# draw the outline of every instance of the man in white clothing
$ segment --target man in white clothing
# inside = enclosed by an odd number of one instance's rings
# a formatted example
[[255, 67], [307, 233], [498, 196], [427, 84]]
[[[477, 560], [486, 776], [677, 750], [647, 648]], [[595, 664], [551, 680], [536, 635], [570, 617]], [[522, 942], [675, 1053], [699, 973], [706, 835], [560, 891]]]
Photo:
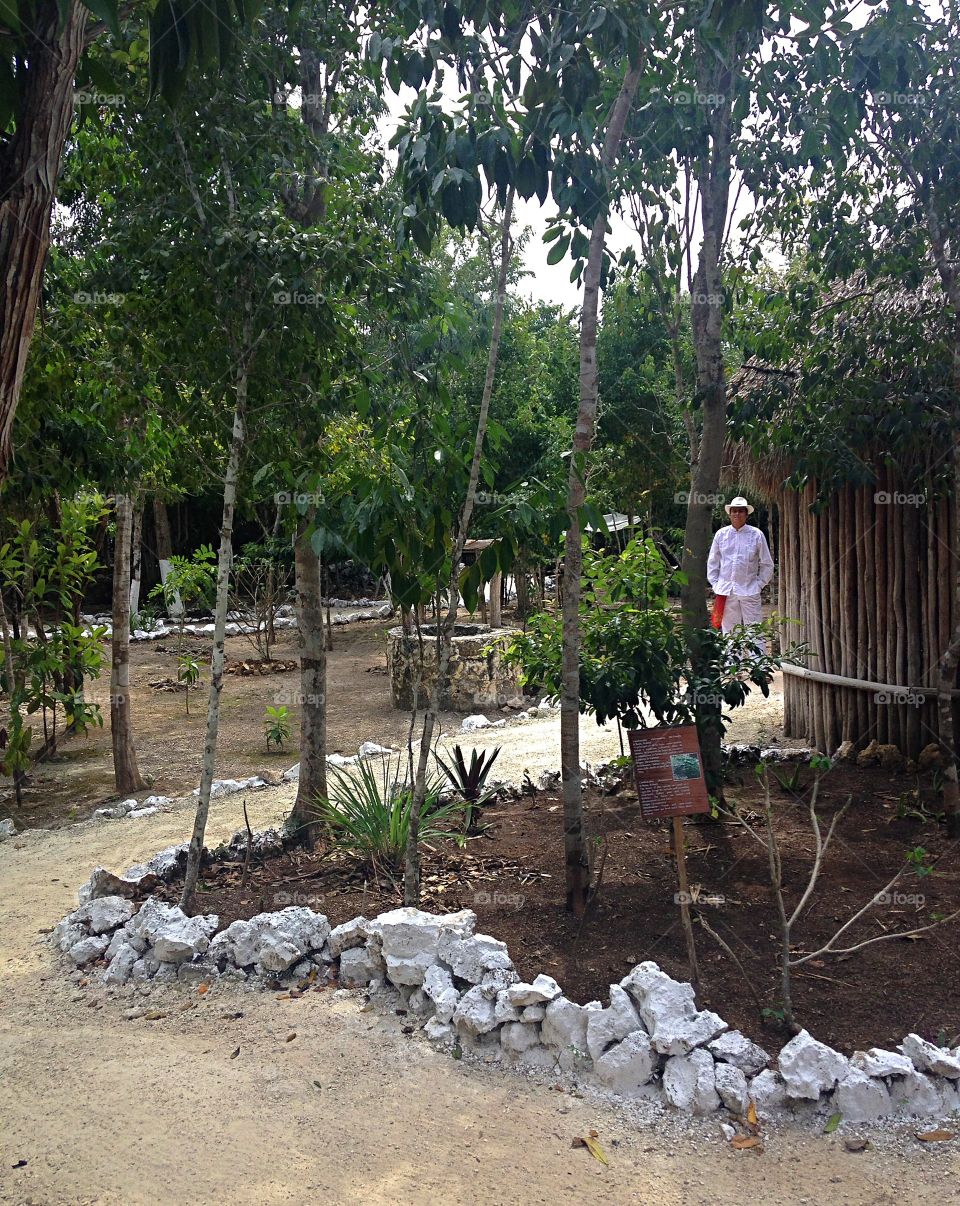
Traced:
[[761, 619], [761, 591], [773, 577], [774, 565], [765, 536], [757, 527], [746, 525], [747, 516], [755, 510], [743, 496], [737, 496], [725, 508], [731, 522], [717, 531], [713, 540], [707, 564], [707, 577], [716, 595], [725, 597], [722, 624], [722, 632], [729, 633], [738, 624], [758, 623]]

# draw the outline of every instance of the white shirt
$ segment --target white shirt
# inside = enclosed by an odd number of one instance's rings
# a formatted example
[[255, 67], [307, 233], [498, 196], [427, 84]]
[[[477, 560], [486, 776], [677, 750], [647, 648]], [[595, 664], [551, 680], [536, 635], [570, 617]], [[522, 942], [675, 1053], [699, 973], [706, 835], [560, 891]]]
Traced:
[[719, 529], [714, 536], [707, 564], [707, 577], [716, 595], [744, 597], [757, 596], [773, 577], [774, 565], [764, 534], [756, 527], [746, 524], [737, 531], [731, 524]]

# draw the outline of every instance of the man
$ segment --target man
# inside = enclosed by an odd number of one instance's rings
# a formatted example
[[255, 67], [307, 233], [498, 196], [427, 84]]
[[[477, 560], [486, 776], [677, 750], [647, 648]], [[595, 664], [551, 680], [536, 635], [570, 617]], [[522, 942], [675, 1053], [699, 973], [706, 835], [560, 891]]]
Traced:
[[724, 633], [729, 633], [738, 624], [758, 623], [761, 619], [761, 591], [772, 578], [774, 566], [765, 537], [759, 529], [746, 523], [748, 515], [755, 511], [743, 496], [736, 496], [725, 508], [731, 523], [718, 530], [714, 536], [707, 564], [707, 577], [716, 595], [725, 597], [721, 626]]

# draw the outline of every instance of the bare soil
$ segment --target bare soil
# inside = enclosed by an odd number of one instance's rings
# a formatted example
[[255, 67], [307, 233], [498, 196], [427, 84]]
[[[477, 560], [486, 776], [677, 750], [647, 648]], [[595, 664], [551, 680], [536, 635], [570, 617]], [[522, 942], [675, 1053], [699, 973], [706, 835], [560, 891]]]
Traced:
[[[552, 974], [574, 1000], [602, 999], [635, 963], [651, 958], [679, 978], [689, 978], [686, 949], [674, 896], [678, 888], [669, 825], [642, 822], [632, 784], [614, 795], [590, 798], [588, 829], [602, 875], [599, 894], [582, 923], [564, 912], [562, 801], [551, 793], [485, 809], [486, 833], [461, 849], [453, 842], [439, 843], [425, 855], [423, 907], [435, 911], [474, 909], [482, 929], [506, 942], [522, 976]], [[932, 874], [907, 873], [894, 888], [895, 900], [872, 909], [836, 946], [846, 948], [870, 939], [917, 928], [960, 909], [960, 849], [947, 842], [935, 820], [904, 816], [902, 796], [916, 786], [916, 777], [893, 776], [886, 770], [837, 767], [821, 781], [818, 810], [824, 829], [849, 794], [852, 798], [833, 839], [814, 895], [795, 931], [794, 955], [816, 951], [903, 866], [908, 850], [923, 849]], [[856, 954], [817, 958], [793, 972], [795, 1016], [820, 1039], [849, 1053], [858, 1048], [894, 1045], [912, 1030], [933, 1041], [960, 1043], [960, 1008], [954, 988], [960, 933], [960, 918], [914, 938], [878, 941]], [[702, 927], [697, 929], [701, 1002], [775, 1051], [790, 1037], [775, 1013], [782, 1001], [776, 962], [780, 934], [765, 848], [738, 823], [686, 823], [687, 860], [692, 892], [701, 897], [694, 909], [735, 952], [741, 968]], [[244, 888], [236, 865], [220, 864], [207, 871], [197, 910], [217, 913], [223, 923], [290, 904], [308, 904], [338, 923], [360, 914], [372, 915], [403, 903], [398, 876], [325, 852], [290, 853], [254, 866]], [[814, 841], [809, 820], [810, 770], [794, 792], [772, 781], [788, 905], [792, 909], [807, 883]], [[741, 815], [764, 834], [762, 787], [748, 768], [729, 791]]]
[[[358, 994], [310, 993], [295, 1001], [215, 986], [205, 995], [172, 989], [110, 995], [95, 979], [74, 986], [54, 963], [43, 931], [76, 904], [76, 888], [97, 864], [119, 870], [189, 836], [193, 807], [181, 799], [169, 811], [131, 822], [82, 823], [63, 830], [35, 830], [0, 846], [0, 1202], [25, 1206], [118, 1206], [326, 1201], [380, 1204], [497, 1202], [509, 1206], [562, 1201], [702, 1206], [760, 1201], [766, 1206], [837, 1203], [847, 1206], [893, 1206], [957, 1202], [958, 1143], [920, 1144], [911, 1126], [870, 1131], [871, 1149], [856, 1155], [844, 1150], [848, 1124], [829, 1136], [792, 1126], [764, 1127], [763, 1151], [735, 1152], [721, 1139], [715, 1119], [700, 1123], [669, 1114], [653, 1120], [540, 1080], [449, 1059], [391, 1020], [363, 1012]], [[290, 807], [290, 788], [250, 795], [251, 822], [259, 827], [279, 821]], [[228, 797], [212, 801], [209, 834], [214, 843], [237, 829], [239, 799]], [[572, 1140], [596, 1130], [610, 1165], [601, 1165]]]

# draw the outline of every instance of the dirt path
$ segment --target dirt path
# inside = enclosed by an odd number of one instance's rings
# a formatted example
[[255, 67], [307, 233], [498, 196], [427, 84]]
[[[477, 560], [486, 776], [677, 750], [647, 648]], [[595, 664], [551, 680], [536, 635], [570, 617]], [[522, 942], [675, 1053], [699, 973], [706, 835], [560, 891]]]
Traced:
[[[954, 1143], [926, 1149], [902, 1134], [877, 1139], [877, 1149], [858, 1156], [843, 1151], [841, 1134], [815, 1138], [792, 1129], [768, 1135], [765, 1153], [734, 1153], [719, 1141], [716, 1121], [692, 1125], [671, 1114], [655, 1126], [496, 1068], [467, 1067], [398, 1032], [397, 1024], [361, 1011], [356, 996], [325, 993], [285, 1002], [260, 992], [215, 989], [204, 997], [166, 989], [135, 1000], [167, 1015], [154, 1021], [125, 1019], [131, 996], [108, 997], [96, 987], [77, 988], [57, 972], [40, 932], [74, 905], [76, 887], [98, 862], [119, 870], [188, 834], [191, 806], [183, 801], [170, 812], [134, 822], [83, 823], [67, 829], [32, 832], [0, 848], [0, 1203], [289, 1203], [313, 1198], [352, 1203], [458, 1203], [655, 1202], [662, 1206], [742, 1202], [888, 1204], [958, 1201], [960, 1162]], [[249, 797], [252, 820], [261, 826], [282, 816], [288, 794], [280, 790]], [[236, 830], [239, 801], [234, 796], [212, 805], [211, 838]], [[604, 1168], [570, 1140], [596, 1128], [611, 1164]]]

